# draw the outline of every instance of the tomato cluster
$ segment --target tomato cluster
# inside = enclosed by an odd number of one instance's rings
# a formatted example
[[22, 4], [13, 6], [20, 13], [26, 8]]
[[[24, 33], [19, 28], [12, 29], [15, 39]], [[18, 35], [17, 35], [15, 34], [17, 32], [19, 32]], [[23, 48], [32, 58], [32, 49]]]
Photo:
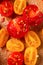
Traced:
[[[14, 1], [14, 6], [11, 1], [6, 0], [4, 1], [0, 4], [0, 14], [7, 17], [11, 16], [13, 13], [13, 12], [19, 15], [23, 15], [22, 16], [16, 17], [17, 18], [11, 20], [8, 25], [7, 28], [8, 31], [10, 35], [16, 38], [22, 38], [29, 29], [29, 25], [32, 26], [36, 26], [40, 24], [43, 20], [43, 16], [42, 11], [41, 13], [36, 5], [28, 5], [26, 6], [26, 1], [22, 0], [17, 1], [17, 0]], [[23, 3], [24, 1], [25, 3]]]
[[[28, 3], [28, 6], [26, 0], [15, 0], [14, 3], [9, 0], [3, 0], [0, 5], [0, 14], [3, 16], [8, 17], [13, 16], [14, 17], [16, 13], [17, 17], [12, 19], [12, 17], [10, 20], [8, 24], [7, 25], [7, 30], [12, 39], [9, 40], [6, 45], [7, 50], [12, 51], [13, 53], [9, 56], [8, 61], [8, 65], [23, 65], [23, 61], [26, 65], [31, 65], [32, 62], [32, 65], [35, 65], [37, 60], [37, 56], [36, 58], [37, 54], [37, 49], [35, 48], [39, 47], [41, 42], [38, 36], [37, 37], [37, 33], [36, 35], [35, 33], [31, 31], [28, 33], [27, 32], [30, 30], [29, 27], [30, 26], [37, 26], [43, 22], [43, 16], [42, 11], [41, 13], [36, 5], [29, 5]], [[19, 53], [24, 50], [24, 44], [19, 40], [15, 38], [23, 38], [21, 37], [25, 37], [25, 41], [27, 46], [28, 47], [30, 48], [27, 48], [24, 54], [24, 57], [22, 53]], [[3, 34], [2, 39], [5, 38], [3, 39], [7, 38], [5, 37], [9, 35], [4, 35]], [[3, 33], [3, 28], [0, 33], [0, 35], [2, 35], [1, 32]], [[4, 44], [5, 42], [5, 41], [4, 39], [1, 44], [2, 45], [3, 43], [4, 40]], [[14, 12], [14, 16], [13, 14]], [[27, 35], [25, 34], [27, 33]], [[0, 46], [2, 47], [4, 46]], [[13, 52], [14, 50], [15, 52]]]

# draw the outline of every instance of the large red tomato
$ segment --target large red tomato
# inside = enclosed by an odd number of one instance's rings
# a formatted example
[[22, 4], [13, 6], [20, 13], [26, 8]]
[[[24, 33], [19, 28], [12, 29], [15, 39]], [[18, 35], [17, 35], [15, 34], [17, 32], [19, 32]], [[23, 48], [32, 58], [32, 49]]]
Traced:
[[28, 29], [28, 22], [23, 20], [23, 18], [22, 17], [18, 17], [10, 21], [7, 27], [7, 29], [10, 35], [16, 38], [21, 38], [27, 33]]

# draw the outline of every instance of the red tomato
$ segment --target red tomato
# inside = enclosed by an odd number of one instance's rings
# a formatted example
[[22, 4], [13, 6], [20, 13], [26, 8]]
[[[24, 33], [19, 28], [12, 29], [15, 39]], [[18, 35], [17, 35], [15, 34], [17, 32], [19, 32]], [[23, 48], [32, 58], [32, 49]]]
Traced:
[[28, 22], [23, 20], [23, 18], [22, 17], [18, 17], [10, 21], [7, 27], [7, 29], [10, 35], [16, 38], [21, 38], [22, 37], [27, 33], [28, 29]]
[[26, 18], [32, 18], [36, 16], [39, 11], [38, 12], [38, 7], [35, 5], [28, 5], [24, 10], [23, 14], [24, 18], [26, 15]]
[[43, 14], [41, 13], [36, 5], [28, 5], [24, 10], [23, 14], [23, 18], [26, 20], [28, 20], [29, 24], [34, 25], [38, 25], [42, 22], [40, 21], [43, 21]]
[[0, 13], [4, 16], [8, 16], [12, 15], [13, 11], [13, 6], [11, 2], [9, 1], [4, 1], [1, 3], [0, 10], [1, 12]]
[[18, 52], [14, 52], [9, 56], [8, 61], [8, 65], [23, 65], [23, 62], [24, 58], [22, 53]]
[[43, 15], [40, 11], [37, 15], [37, 16], [34, 17], [30, 24], [30, 25], [35, 26], [37, 26], [41, 24], [42, 22], [43, 24]]

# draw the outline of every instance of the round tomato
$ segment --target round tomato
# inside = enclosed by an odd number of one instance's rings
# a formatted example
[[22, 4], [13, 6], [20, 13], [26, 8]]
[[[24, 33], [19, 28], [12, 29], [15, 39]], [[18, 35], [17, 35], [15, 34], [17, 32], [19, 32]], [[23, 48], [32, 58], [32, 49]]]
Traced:
[[9, 56], [8, 61], [8, 65], [23, 65], [23, 62], [24, 58], [22, 53], [18, 52], [14, 52]]
[[26, 15], [26, 18], [30, 18], [28, 19], [35, 17], [39, 11], [37, 6], [35, 5], [29, 5], [24, 9], [23, 14], [24, 18]]
[[28, 5], [24, 10], [23, 14], [23, 18], [26, 19], [28, 19], [29, 24], [33, 25], [37, 25], [41, 23], [42, 20], [43, 22], [43, 14], [41, 13], [36, 5]]
[[27, 33], [28, 29], [28, 22], [23, 20], [23, 18], [22, 17], [18, 17], [10, 21], [7, 27], [7, 29], [10, 35], [16, 38], [21, 38], [22, 37]]
[[43, 24], [43, 16], [42, 12], [40, 12], [37, 14], [38, 15], [34, 17], [30, 24], [30, 25], [35, 26], [37, 26], [41, 24], [42, 22]]
[[4, 1], [1, 3], [0, 10], [0, 14], [2, 14], [4, 16], [10, 16], [13, 12], [13, 6], [11, 2], [9, 1]]
[[24, 46], [23, 42], [22, 42], [19, 40], [15, 38], [11, 38], [11, 39], [7, 41], [6, 46], [7, 50], [11, 51], [12, 52], [17, 51], [18, 52], [22, 52], [24, 50]]

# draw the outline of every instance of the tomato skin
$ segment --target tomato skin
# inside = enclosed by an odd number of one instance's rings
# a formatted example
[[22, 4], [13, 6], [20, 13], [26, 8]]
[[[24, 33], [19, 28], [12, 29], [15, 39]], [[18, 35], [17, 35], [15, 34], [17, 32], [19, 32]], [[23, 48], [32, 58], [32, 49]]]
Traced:
[[32, 20], [30, 24], [32, 26], [37, 26], [41, 24], [42, 22], [43, 24], [43, 16], [42, 12], [39, 12], [37, 16], [33, 18], [33, 22]]
[[12, 15], [13, 11], [13, 6], [11, 2], [7, 0], [5, 1], [4, 1], [1, 3], [0, 12], [1, 10], [0, 14], [2, 14], [2, 15], [7, 17], [11, 15]]
[[10, 35], [16, 38], [21, 38], [27, 33], [28, 29], [28, 22], [23, 20], [23, 18], [22, 17], [18, 17], [9, 22], [8, 27], [7, 25], [7, 29]]
[[22, 53], [18, 52], [14, 52], [9, 56], [8, 61], [8, 65], [23, 65], [23, 63], [24, 57]]
[[26, 4], [26, 0], [15, 0], [14, 3], [14, 12], [19, 15], [22, 15], [23, 13], [24, 8], [25, 10]]
[[31, 18], [35, 17], [38, 11], [38, 7], [35, 5], [28, 5], [24, 10], [23, 12], [23, 16], [27, 18]]
[[43, 14], [41, 13], [36, 5], [29, 5], [24, 9], [23, 16], [25, 20], [27, 20], [30, 25], [35, 26], [39, 25], [43, 20]]

